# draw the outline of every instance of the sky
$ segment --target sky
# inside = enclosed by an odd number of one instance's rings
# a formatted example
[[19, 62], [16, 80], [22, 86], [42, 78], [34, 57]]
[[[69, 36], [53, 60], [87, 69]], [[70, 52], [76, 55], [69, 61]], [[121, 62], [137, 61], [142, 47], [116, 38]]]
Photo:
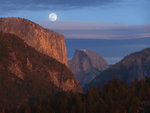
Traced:
[[88, 21], [86, 22], [93, 21], [108, 22], [126, 24], [150, 24], [150, 14], [149, 10], [150, 10], [149, 6], [150, 2], [149, 0], [1, 0], [0, 9], [0, 15], [4, 17], [10, 16], [21, 17], [29, 19], [33, 21], [48, 21], [48, 17], [49, 13], [53, 12], [57, 14], [58, 16], [58, 21]]
[[[1, 0], [0, 9], [0, 17], [20, 17], [28, 19], [37, 23], [49, 29], [53, 30], [62, 34], [67, 38], [78, 38], [87, 39], [91, 38], [98, 39], [122, 39], [137, 38], [150, 37], [150, 10], [149, 3], [150, 5], [150, 0]], [[58, 19], [56, 22], [51, 22], [48, 17], [51, 12], [57, 13]]]

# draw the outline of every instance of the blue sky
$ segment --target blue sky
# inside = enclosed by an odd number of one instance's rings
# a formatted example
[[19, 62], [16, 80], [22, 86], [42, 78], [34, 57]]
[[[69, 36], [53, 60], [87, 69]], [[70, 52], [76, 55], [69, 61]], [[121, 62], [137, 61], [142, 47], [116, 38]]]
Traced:
[[16, 17], [20, 17], [29, 19], [33, 21], [48, 21], [48, 17], [49, 13], [54, 12], [58, 15], [58, 21], [71, 21], [92, 22], [109, 22], [113, 23], [130, 24], [150, 24], [150, 10], [149, 6], [150, 2], [149, 0], [25, 0], [27, 1], [21, 0], [1, 0], [0, 9], [0, 13], [1, 17], [9, 17], [13, 16]]

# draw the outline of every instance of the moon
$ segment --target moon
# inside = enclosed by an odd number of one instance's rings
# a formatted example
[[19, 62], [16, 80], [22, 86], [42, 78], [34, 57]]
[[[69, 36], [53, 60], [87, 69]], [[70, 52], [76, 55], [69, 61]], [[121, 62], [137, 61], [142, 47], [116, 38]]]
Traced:
[[50, 21], [54, 21], [53, 22], [57, 20], [57, 15], [54, 13], [50, 13], [49, 16]]

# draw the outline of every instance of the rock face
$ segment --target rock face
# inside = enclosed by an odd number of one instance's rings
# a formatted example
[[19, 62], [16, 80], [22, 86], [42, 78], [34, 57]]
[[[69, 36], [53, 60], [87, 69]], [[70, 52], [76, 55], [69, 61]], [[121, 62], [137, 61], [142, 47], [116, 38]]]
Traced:
[[38, 51], [42, 53], [52, 57], [61, 62], [62, 63], [67, 65], [66, 47], [65, 43], [64, 36], [55, 32], [43, 28], [37, 24], [34, 23], [28, 20], [20, 18], [16, 18], [10, 17], [12, 18], [0, 18], [0, 31], [2, 31], [6, 33], [10, 33], [15, 35], [19, 37], [25, 41], [28, 45], [34, 48]]
[[84, 87], [84, 85], [89, 83], [90, 82], [105, 69], [109, 66], [108, 65], [105, 59], [99, 55], [99, 54], [94, 51], [86, 49], [81, 49], [83, 50], [76, 50], [74, 55], [72, 59], [69, 62], [68, 60], [68, 65], [70, 69], [75, 75], [76, 77], [79, 81], [82, 87]]
[[138, 79], [143, 79], [147, 76], [150, 76], [150, 48], [146, 48], [148, 49], [145, 49], [139, 52], [137, 52], [125, 57], [123, 60], [109, 68], [100, 74], [88, 85], [85, 87], [93, 85], [94, 86], [100, 85], [104, 83], [106, 83], [113, 78], [116, 77], [121, 80], [125, 80], [129, 83], [137, 78]]
[[2, 33], [0, 31], [0, 93], [1, 91], [0, 99], [2, 103], [11, 104], [12, 104], [12, 102], [16, 103], [21, 102], [25, 100], [29, 97], [37, 97], [41, 96], [45, 97], [47, 95], [60, 91], [65, 91], [82, 92], [82, 89], [73, 74], [66, 66], [66, 65], [59, 62], [53, 58], [38, 52], [33, 48], [29, 46], [22, 40], [16, 36], [14, 35]]

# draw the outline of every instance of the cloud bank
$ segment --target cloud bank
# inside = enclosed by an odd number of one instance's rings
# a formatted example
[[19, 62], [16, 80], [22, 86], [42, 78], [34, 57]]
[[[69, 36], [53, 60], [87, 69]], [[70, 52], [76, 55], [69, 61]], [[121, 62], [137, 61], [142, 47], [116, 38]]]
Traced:
[[44, 27], [55, 31], [62, 34], [67, 38], [90, 39], [130, 39], [141, 38], [150, 37], [150, 24], [144, 25], [130, 25], [114, 23], [110, 23], [94, 22], [73, 22], [62, 21], [58, 22], [37, 22]]
[[77, 8], [89, 6], [101, 6], [107, 4], [117, 2], [121, 0], [1, 0], [0, 3], [0, 11], [1, 13], [4, 12], [12, 11], [17, 10], [38, 10], [53, 9], [58, 10], [56, 9], [60, 10], [62, 9], [65, 10], [63, 9]]

